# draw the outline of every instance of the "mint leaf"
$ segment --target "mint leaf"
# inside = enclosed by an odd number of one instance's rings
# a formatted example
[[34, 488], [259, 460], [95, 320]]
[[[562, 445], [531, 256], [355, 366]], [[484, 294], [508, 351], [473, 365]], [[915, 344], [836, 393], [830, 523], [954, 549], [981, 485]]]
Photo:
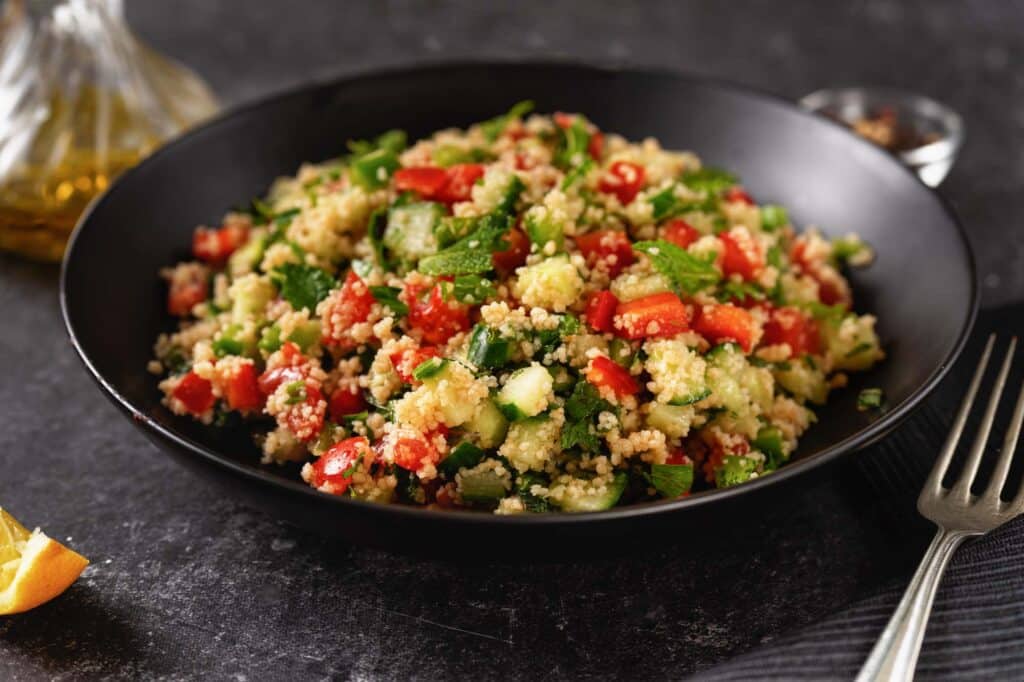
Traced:
[[692, 486], [694, 475], [692, 464], [652, 464], [651, 469], [651, 484], [664, 498], [675, 499], [688, 492]]
[[323, 270], [306, 264], [287, 263], [274, 269], [270, 275], [271, 279], [279, 289], [282, 296], [296, 311], [306, 308], [311, 312], [315, 311], [317, 304], [324, 299], [337, 284], [333, 277]]
[[675, 194], [675, 184], [663, 190], [649, 199], [653, 210], [652, 216], [656, 222], [685, 213], [698, 211], [711, 213], [717, 210], [717, 200], [713, 197], [701, 200], [683, 200]]
[[668, 278], [676, 289], [691, 295], [720, 281], [721, 275], [714, 265], [714, 253], [707, 260], [693, 255], [681, 247], [663, 240], [643, 241], [634, 244], [633, 248], [648, 255], [656, 269]]
[[561, 138], [553, 159], [556, 166], [563, 168], [569, 168], [581, 165], [589, 158], [588, 148], [591, 136], [587, 130], [586, 121], [582, 116], [576, 116], [571, 126], [565, 129], [561, 129]]
[[485, 277], [476, 274], [458, 275], [448, 288], [451, 298], [459, 302], [471, 305], [479, 305], [489, 298], [497, 297], [497, 291], [493, 282]]
[[422, 273], [434, 275], [469, 275], [488, 271], [493, 268], [492, 253], [508, 247], [507, 243], [502, 239], [511, 227], [512, 221], [510, 216], [492, 213], [479, 218], [474, 230], [437, 254], [424, 257], [419, 262], [417, 269]]

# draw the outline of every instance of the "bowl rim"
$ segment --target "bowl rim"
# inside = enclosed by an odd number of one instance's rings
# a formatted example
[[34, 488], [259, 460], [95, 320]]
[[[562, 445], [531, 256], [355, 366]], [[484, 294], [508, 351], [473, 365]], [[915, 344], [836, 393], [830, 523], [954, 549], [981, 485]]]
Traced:
[[[570, 59], [497, 59], [424, 60], [413, 65], [363, 69], [308, 79], [226, 110], [165, 144], [113, 182], [111, 186], [88, 205], [70, 236], [61, 267], [59, 291], [61, 314], [72, 345], [87, 371], [110, 401], [150, 435], [180, 451], [185, 450], [205, 463], [257, 485], [270, 486], [310, 504], [336, 506], [339, 511], [361, 512], [406, 520], [476, 526], [572, 526], [576, 524], [610, 522], [683, 511], [756, 493], [770, 486], [789, 481], [879, 440], [901, 424], [940, 383], [962, 352], [972, 332], [979, 309], [980, 289], [974, 254], [964, 228], [947, 199], [922, 182], [914, 172], [884, 150], [850, 131], [847, 127], [808, 110], [778, 94], [727, 79], [666, 68]], [[156, 421], [126, 398], [98, 371], [78, 339], [68, 306], [68, 274], [78, 240], [92, 214], [119, 191], [124, 177], [173, 153], [180, 145], [237, 116], [310, 91], [339, 88], [377, 78], [484, 68], [524, 68], [580, 69], [598, 74], [670, 77], [764, 101], [787, 109], [792, 113], [837, 128], [862, 147], [863, 154], [878, 154], [935, 197], [955, 228], [968, 267], [970, 302], [963, 326], [941, 364], [900, 403], [864, 428], [812, 455], [790, 463], [771, 474], [729, 488], [708, 490], [680, 499], [645, 502], [598, 512], [499, 515], [467, 510], [438, 511], [409, 505], [376, 503], [322, 493], [299, 481], [232, 460]]]

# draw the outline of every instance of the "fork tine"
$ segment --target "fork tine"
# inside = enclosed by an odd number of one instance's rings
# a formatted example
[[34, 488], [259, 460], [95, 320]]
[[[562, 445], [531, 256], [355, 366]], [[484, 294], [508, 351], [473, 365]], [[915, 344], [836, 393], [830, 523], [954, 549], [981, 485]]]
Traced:
[[966, 502], [970, 497], [970, 490], [976, 476], [994, 420], [1012, 363], [1017, 341], [1015, 336], [1010, 343], [989, 400], [976, 436], [964, 467], [956, 483], [951, 490], [951, 494], [954, 498]]
[[[1021, 389], [1008, 430], [1005, 436], [1002, 451], [991, 481], [985, 493], [986, 498], [998, 502], [1004, 484], [1011, 466], [1013, 457], [1024, 421], [1024, 383]], [[1024, 494], [1024, 483], [1022, 483], [1021, 490], [1017, 497], [1021, 498]], [[1018, 504], [1015, 499], [1014, 504]]]
[[931, 471], [922, 491], [922, 497], [927, 493], [938, 493], [941, 488], [942, 480], [947, 471], [960, 438], [989, 361], [995, 338], [994, 333], [989, 337], [971, 382], [947, 438]]

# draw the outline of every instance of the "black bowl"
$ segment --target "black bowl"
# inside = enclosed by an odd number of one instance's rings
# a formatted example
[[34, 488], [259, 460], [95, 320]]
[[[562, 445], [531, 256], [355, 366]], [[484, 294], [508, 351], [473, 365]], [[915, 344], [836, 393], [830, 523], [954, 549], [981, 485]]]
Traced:
[[[669, 73], [612, 70], [565, 64], [473, 64], [436, 66], [376, 74], [308, 86], [229, 113], [169, 144], [119, 179], [82, 219], [69, 245], [62, 276], [62, 307], [71, 340], [102, 390], [165, 452], [226, 484], [266, 511], [322, 532], [393, 549], [447, 554], [538, 553], [615, 550], [652, 537], [670, 525], [675, 533], [747, 507], [772, 503], [768, 491], [778, 491], [807, 473], [871, 443], [892, 429], [933, 389], [960, 351], [977, 310], [977, 286], [972, 257], [959, 223], [944, 202], [892, 157], [838, 126], [774, 97], [718, 82]], [[174, 324], [164, 313], [164, 288], [157, 270], [187, 256], [193, 226], [218, 220], [225, 210], [263, 192], [274, 177], [293, 173], [303, 161], [325, 159], [344, 153], [346, 141], [398, 126], [415, 138], [437, 129], [490, 118], [520, 99], [534, 99], [539, 111], [583, 111], [600, 127], [635, 139], [653, 135], [669, 148], [694, 150], [709, 164], [736, 170], [756, 198], [787, 206], [798, 224], [819, 224], [827, 234], [856, 231], [877, 248], [877, 262], [852, 277], [858, 309], [876, 313], [888, 359], [871, 372], [854, 376], [849, 388], [837, 392], [803, 440], [795, 461], [776, 473], [733, 488], [593, 514], [503, 517], [471, 512], [440, 513], [409, 507], [376, 505], [321, 494], [304, 485], [290, 468], [262, 467], [245, 431], [216, 430], [170, 414], [161, 404], [156, 379], [145, 371], [155, 336]], [[891, 407], [882, 415], [857, 412], [855, 404], [859, 387], [882, 387]]]

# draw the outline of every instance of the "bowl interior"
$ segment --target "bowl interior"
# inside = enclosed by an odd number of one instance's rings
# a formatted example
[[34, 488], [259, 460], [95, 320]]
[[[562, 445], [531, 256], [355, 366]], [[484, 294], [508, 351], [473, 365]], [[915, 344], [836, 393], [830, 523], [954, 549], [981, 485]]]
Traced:
[[[853, 376], [849, 389], [837, 391], [801, 444], [798, 460], [862, 443], [881, 434], [948, 365], [969, 326], [976, 303], [972, 260], [961, 232], [944, 204], [888, 155], [837, 126], [772, 97], [703, 80], [668, 74], [612, 71], [565, 65], [462, 65], [389, 73], [305, 88], [229, 114], [169, 145], [118, 180], [81, 223], [65, 261], [63, 290], [66, 319], [86, 361], [126, 405], [183, 438], [246, 467], [259, 468], [254, 446], [245, 432], [211, 429], [171, 415], [161, 406], [155, 378], [145, 371], [155, 337], [174, 325], [164, 313], [165, 290], [158, 270], [188, 257], [193, 226], [216, 223], [226, 210], [262, 193], [275, 176], [293, 173], [303, 161], [326, 159], [345, 152], [345, 142], [395, 127], [406, 129], [413, 140], [440, 128], [464, 125], [496, 115], [520, 99], [534, 99], [538, 111], [582, 111], [603, 129], [635, 139], [654, 136], [667, 148], [694, 150], [707, 164], [733, 169], [756, 199], [785, 205], [798, 226], [816, 225], [829, 234], [857, 232], [877, 249], [875, 264], [852, 275], [857, 310], [875, 313], [888, 359], [871, 372]], [[891, 409], [884, 415], [857, 412], [855, 403], [859, 387], [881, 386]], [[273, 475], [292, 480], [295, 471], [273, 468]]]

